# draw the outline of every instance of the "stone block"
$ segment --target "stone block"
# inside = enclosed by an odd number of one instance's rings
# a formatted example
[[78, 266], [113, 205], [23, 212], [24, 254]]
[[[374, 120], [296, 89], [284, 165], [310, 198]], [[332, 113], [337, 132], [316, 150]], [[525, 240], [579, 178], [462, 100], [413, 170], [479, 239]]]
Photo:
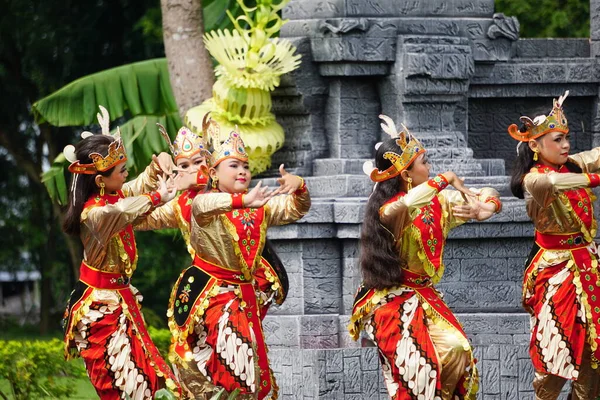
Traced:
[[497, 333], [498, 329], [498, 316], [495, 314], [485, 313], [469, 313], [467, 314], [459, 314], [458, 318], [468, 335], [486, 333], [490, 334]]
[[500, 395], [500, 361], [485, 360], [485, 359], [481, 362], [482, 382], [482, 388], [485, 396], [490, 395]]
[[534, 370], [533, 365], [530, 359], [518, 359], [518, 366], [519, 369], [518, 374], [518, 388], [519, 392], [523, 392], [528, 391], [532, 389], [532, 383], [534, 375]]
[[476, 259], [463, 259], [461, 262], [461, 281], [466, 282], [478, 282], [482, 280], [493, 281], [507, 281], [507, 272], [506, 261], [505, 259], [491, 258], [478, 258]]
[[528, 314], [501, 314], [498, 316], [499, 320], [499, 328], [498, 332], [502, 334], [506, 333], [513, 334], [524, 334], [529, 332], [529, 318]]
[[337, 336], [339, 332], [339, 320], [337, 315], [313, 315], [309, 316], [304, 316], [300, 317], [300, 324], [301, 334], [305, 336], [315, 335], [316, 336]]
[[535, 83], [541, 83], [543, 80], [543, 76], [544, 64], [530, 63], [532, 64], [527, 64], [519, 64], [515, 65], [516, 73], [516, 83], [528, 83], [526, 84]]
[[361, 380], [362, 371], [360, 365], [360, 357], [344, 357], [344, 393], [352, 393], [357, 394], [362, 393], [362, 378]]
[[295, 316], [282, 316], [266, 315], [263, 325], [263, 330], [269, 346], [273, 348], [299, 348], [299, 317]]
[[501, 379], [504, 380], [504, 377], [510, 377], [514, 378], [518, 377], [518, 348], [514, 346], [503, 346], [500, 350], [500, 361], [501, 359], [500, 368], [500, 374], [503, 378]]
[[503, 400], [520, 400], [518, 389], [518, 379], [515, 377], [511, 377], [505, 376], [500, 380], [501, 398]]

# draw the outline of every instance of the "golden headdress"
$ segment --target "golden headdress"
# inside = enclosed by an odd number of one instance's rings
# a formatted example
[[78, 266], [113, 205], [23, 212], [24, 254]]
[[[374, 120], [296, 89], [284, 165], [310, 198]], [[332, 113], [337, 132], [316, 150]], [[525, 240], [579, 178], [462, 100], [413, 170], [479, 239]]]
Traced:
[[508, 133], [515, 139], [519, 141], [524, 142], [540, 137], [545, 134], [551, 132], [558, 132], [565, 133], [569, 132], [567, 119], [563, 112], [562, 105], [569, 93], [568, 89], [558, 100], [553, 99], [553, 108], [547, 116], [543, 115], [538, 116], [532, 119], [526, 116], [520, 117], [521, 123], [522, 121], [526, 128], [526, 132], [521, 132], [516, 124], [511, 124], [508, 128]]
[[210, 151], [209, 151], [203, 138], [196, 134], [186, 127], [181, 127], [178, 132], [174, 141], [172, 143], [164, 126], [157, 122], [158, 130], [167, 142], [170, 150], [174, 158], [175, 162], [180, 158], [186, 158], [191, 159], [195, 154], [200, 154], [208, 159], [211, 155]]
[[[389, 160], [392, 164], [386, 171], [380, 171], [375, 168], [372, 161], [368, 161], [363, 164], [363, 171], [375, 182], [381, 182], [398, 176], [404, 170], [409, 167], [418, 156], [426, 151], [418, 139], [410, 134], [407, 128], [403, 125], [403, 130], [398, 132], [392, 119], [384, 115], [378, 115], [384, 122], [380, 124], [382, 128], [392, 139], [396, 139], [396, 143], [402, 150], [401, 154], [391, 151], [384, 153], [383, 157]], [[378, 143], [376, 149], [382, 144]]]
[[244, 143], [239, 134], [236, 130], [230, 132], [229, 138], [222, 143], [219, 140], [219, 125], [213, 122], [210, 132], [213, 143], [213, 150], [210, 163], [212, 167], [216, 167], [220, 162], [228, 158], [234, 158], [244, 162], [248, 162], [248, 155], [245, 149]]
[[[119, 127], [114, 135], [111, 134], [109, 128], [110, 120], [108, 111], [104, 107], [100, 105], [100, 113], [97, 113], [97, 118], [102, 130], [102, 134], [112, 137], [115, 139], [108, 147], [108, 153], [105, 157], [95, 152], [88, 155], [93, 161], [89, 164], [82, 164], [77, 159], [74, 145], [68, 145], [64, 148], [63, 153], [66, 159], [71, 163], [67, 169], [74, 174], [87, 174], [91, 175], [106, 171], [113, 167], [119, 163], [127, 160], [126, 152], [120, 136], [120, 132]], [[94, 134], [85, 130], [80, 136], [84, 139]]]

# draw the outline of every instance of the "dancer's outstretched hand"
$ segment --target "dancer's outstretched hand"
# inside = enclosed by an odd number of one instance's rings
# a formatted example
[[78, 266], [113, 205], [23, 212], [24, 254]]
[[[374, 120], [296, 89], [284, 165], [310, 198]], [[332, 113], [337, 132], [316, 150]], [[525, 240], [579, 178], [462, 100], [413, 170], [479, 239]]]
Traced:
[[270, 190], [268, 186], [262, 186], [262, 181], [258, 181], [260, 182], [249, 192], [243, 196], [244, 207], [251, 208], [258, 208], [264, 205], [274, 196], [275, 192]]
[[178, 191], [185, 190], [193, 186], [197, 185], [199, 166], [191, 166], [186, 169], [174, 168], [174, 171], [177, 172], [173, 180]]
[[464, 185], [464, 178], [459, 178], [455, 173], [451, 171], [446, 171], [448, 172], [443, 173], [444, 177], [448, 180], [448, 183], [461, 193], [462, 197], [467, 203], [469, 198], [476, 198], [476, 193], [471, 190]]
[[166, 203], [173, 199], [177, 193], [177, 189], [174, 182], [172, 178], [165, 179], [165, 176], [158, 176], [159, 186], [157, 190], [161, 197], [161, 202]]
[[281, 175], [281, 178], [278, 178], [277, 181], [281, 186], [275, 191], [275, 194], [285, 193], [286, 194], [292, 194], [301, 187], [302, 183], [302, 178], [292, 174], [288, 173], [284, 168], [284, 164], [280, 164], [279, 171]]
[[165, 175], [171, 176], [175, 167], [171, 155], [165, 152], [161, 152], [158, 156], [154, 155], [152, 157], [153, 161], [157, 163]]
[[485, 220], [491, 217], [496, 211], [496, 205], [493, 203], [486, 203], [482, 202], [476, 197], [467, 197], [467, 204], [452, 207], [453, 212], [456, 217], [467, 219], [475, 219], [479, 221]]

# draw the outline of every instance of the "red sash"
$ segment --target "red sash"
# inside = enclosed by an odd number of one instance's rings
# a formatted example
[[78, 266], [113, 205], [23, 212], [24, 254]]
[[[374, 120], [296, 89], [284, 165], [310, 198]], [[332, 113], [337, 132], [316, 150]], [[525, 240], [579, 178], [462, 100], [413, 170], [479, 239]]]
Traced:
[[253, 271], [261, 257], [261, 253], [264, 246], [264, 242], [266, 235], [266, 221], [264, 217], [264, 207], [255, 209], [251, 208], [235, 209], [223, 215], [226, 220], [226, 224], [234, 227], [238, 237], [234, 239], [234, 243], [235, 251], [242, 267], [246, 280], [250, 280]]
[[[259, 398], [266, 396], [269, 388], [274, 387], [271, 378], [266, 345], [264, 344], [264, 337], [260, 315], [260, 311], [253, 282], [246, 279], [244, 275], [239, 271], [226, 268], [213, 264], [197, 256], [194, 258], [194, 265], [215, 279], [238, 285], [241, 292], [241, 298], [250, 326], [256, 338], [263, 338], [257, 342], [257, 362], [260, 369], [260, 387]], [[198, 308], [200, 301], [196, 301], [197, 305], [193, 306]], [[194, 315], [193, 309], [189, 317]], [[266, 382], [272, 384], [263, 384]]]

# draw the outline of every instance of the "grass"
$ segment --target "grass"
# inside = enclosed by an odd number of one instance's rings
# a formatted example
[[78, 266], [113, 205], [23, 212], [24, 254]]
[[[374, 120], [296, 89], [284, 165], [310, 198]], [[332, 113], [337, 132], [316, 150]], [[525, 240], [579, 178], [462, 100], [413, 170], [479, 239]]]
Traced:
[[[70, 385], [74, 383], [73, 388], [73, 392], [69, 399], [80, 400], [89, 400], [98, 399], [98, 397], [95, 390], [90, 382], [86, 377], [81, 379], [73, 380], [74, 379], [69, 380]], [[9, 399], [14, 400], [8, 381], [4, 380], [0, 380], [0, 390], [2, 393], [7, 394]], [[57, 380], [66, 379], [68, 378], [57, 378]]]

